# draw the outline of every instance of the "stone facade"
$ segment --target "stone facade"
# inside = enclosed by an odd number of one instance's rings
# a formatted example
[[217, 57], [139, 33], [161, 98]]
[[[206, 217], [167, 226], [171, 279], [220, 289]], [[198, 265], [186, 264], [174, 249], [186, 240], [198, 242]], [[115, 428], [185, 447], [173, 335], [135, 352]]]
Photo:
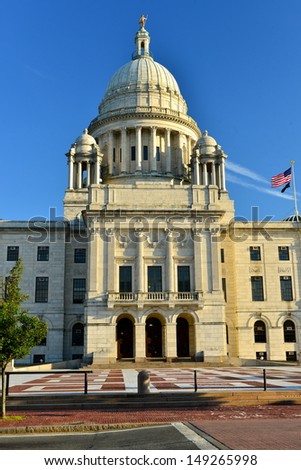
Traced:
[[113, 77], [99, 106], [99, 114], [66, 153], [68, 164], [68, 182], [64, 200], [64, 222], [20, 222], [0, 221], [0, 264], [2, 277], [7, 275], [17, 257], [22, 257], [25, 269], [21, 287], [30, 296], [25, 306], [31, 314], [41, 316], [49, 324], [47, 341], [34, 349], [21, 363], [51, 362], [81, 358], [88, 362], [108, 364], [121, 360], [144, 361], [160, 360], [173, 361], [188, 359], [213, 363], [227, 363], [260, 359], [287, 361], [300, 359], [300, 221], [270, 222], [263, 226], [254, 222], [237, 222], [234, 218], [234, 207], [226, 187], [225, 164], [227, 156], [207, 131], [201, 132], [195, 122], [187, 113], [187, 107], [175, 79], [168, 70], [153, 60], [149, 51], [150, 36], [142, 25], [135, 37], [136, 50], [131, 61], [119, 69]]

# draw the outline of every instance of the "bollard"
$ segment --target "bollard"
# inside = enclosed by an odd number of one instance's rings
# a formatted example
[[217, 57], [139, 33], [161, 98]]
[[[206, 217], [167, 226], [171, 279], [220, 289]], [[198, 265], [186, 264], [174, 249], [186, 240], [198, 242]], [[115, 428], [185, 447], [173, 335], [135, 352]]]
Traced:
[[263, 369], [263, 388], [265, 392], [267, 389], [266, 373], [266, 369]]
[[149, 373], [145, 370], [143, 370], [139, 372], [138, 377], [138, 393], [141, 394], [145, 394], [150, 393], [150, 382]]
[[196, 392], [198, 391], [197, 378], [197, 372], [198, 371], [194, 370], [194, 391]]

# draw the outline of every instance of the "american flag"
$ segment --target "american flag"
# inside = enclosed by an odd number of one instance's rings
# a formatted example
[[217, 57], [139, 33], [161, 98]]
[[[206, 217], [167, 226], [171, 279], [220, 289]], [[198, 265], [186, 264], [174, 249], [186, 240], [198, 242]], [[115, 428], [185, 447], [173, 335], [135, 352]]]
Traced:
[[282, 173], [280, 173], [276, 175], [271, 178], [271, 186], [273, 187], [277, 187], [282, 186], [282, 185], [291, 181], [291, 166], [289, 169]]

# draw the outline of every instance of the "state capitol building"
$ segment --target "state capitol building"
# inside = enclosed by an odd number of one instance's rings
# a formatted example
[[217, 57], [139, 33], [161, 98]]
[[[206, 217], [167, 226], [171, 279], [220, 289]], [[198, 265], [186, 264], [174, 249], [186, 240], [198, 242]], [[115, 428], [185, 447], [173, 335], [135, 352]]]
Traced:
[[193, 118], [189, 116], [186, 103], [174, 77], [165, 67], [154, 60], [150, 52], [150, 36], [145, 27], [145, 18], [141, 16], [139, 29], [135, 36], [135, 50], [131, 59], [114, 74], [98, 107], [98, 114], [67, 151], [68, 179], [64, 200], [64, 221], [0, 221], [0, 276], [7, 276], [18, 258], [23, 258], [24, 271], [21, 288], [30, 297], [23, 305], [30, 313], [44, 319], [48, 326], [48, 337], [18, 364], [48, 363], [78, 359], [89, 364], [111, 364], [121, 360], [139, 363], [147, 361], [194, 361], [215, 364], [241, 364], [262, 359], [270, 361], [299, 361], [301, 347], [300, 327], [301, 323], [301, 256], [300, 223], [298, 217], [264, 224], [235, 221], [234, 204], [228, 194], [225, 169], [227, 157], [219, 143], [205, 131], [201, 131]]

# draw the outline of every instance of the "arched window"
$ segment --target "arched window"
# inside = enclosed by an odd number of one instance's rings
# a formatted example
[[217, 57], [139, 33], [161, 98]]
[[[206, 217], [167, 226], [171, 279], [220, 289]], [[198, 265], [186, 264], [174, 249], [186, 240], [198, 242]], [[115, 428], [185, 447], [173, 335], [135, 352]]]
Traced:
[[260, 320], [259, 320], [255, 322], [254, 327], [254, 339], [255, 343], [266, 343], [266, 326], [264, 322]]
[[82, 323], [77, 323], [73, 325], [72, 332], [72, 346], [83, 346], [84, 344], [84, 327]]
[[296, 342], [296, 335], [295, 326], [294, 322], [290, 320], [286, 320], [283, 325], [284, 341], [285, 342], [293, 343]]

